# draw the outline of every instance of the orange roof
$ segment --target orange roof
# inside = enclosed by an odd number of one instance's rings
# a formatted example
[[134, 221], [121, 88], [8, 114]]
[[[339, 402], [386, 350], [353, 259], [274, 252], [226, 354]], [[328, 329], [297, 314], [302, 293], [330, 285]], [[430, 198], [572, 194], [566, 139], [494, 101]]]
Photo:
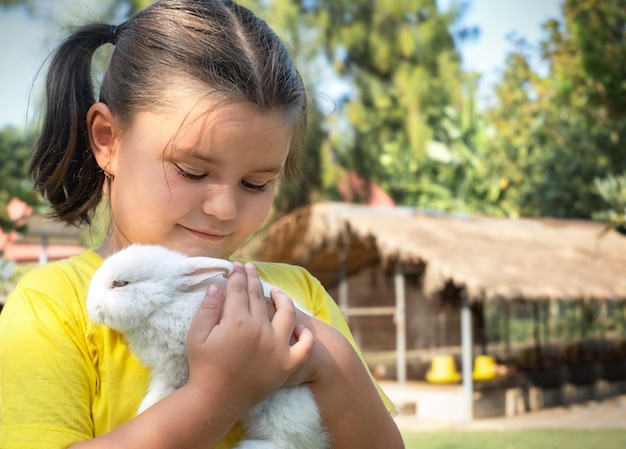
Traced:
[[[3, 258], [13, 260], [19, 262], [39, 261], [44, 250], [42, 244], [26, 244], [15, 243], [5, 246]], [[58, 260], [77, 255], [87, 249], [83, 246], [75, 245], [50, 245], [46, 247], [47, 260]]]

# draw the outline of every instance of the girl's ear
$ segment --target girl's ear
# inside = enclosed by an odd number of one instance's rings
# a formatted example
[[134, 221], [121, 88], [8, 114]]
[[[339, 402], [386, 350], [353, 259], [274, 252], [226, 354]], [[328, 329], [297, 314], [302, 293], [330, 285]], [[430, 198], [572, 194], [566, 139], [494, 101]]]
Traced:
[[87, 114], [87, 125], [91, 149], [100, 168], [111, 176], [115, 176], [116, 139], [118, 132], [111, 111], [107, 105], [101, 102], [96, 102], [89, 110]]

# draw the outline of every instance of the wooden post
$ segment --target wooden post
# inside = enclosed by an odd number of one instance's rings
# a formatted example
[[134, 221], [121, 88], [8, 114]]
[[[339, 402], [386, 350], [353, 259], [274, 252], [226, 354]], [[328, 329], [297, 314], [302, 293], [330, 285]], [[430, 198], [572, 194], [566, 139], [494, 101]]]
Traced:
[[472, 317], [466, 290], [464, 288], [461, 292], [461, 298], [462, 302], [461, 311], [462, 363], [462, 377], [464, 416], [467, 421], [473, 420], [473, 380], [472, 376], [473, 366], [473, 354]]
[[400, 258], [397, 258], [395, 270], [395, 297], [396, 309], [394, 318], [396, 329], [396, 352], [397, 374], [397, 381], [400, 386], [405, 386], [407, 377], [406, 356], [406, 304], [405, 281], [402, 265]]

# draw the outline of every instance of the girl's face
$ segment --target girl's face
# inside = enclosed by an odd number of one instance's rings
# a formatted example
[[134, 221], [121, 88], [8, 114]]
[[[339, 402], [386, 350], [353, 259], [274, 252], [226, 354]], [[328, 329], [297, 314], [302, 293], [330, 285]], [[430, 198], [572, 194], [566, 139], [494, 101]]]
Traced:
[[291, 129], [284, 115], [280, 111], [266, 112], [249, 103], [225, 104], [216, 107], [214, 96], [183, 98], [165, 113], [142, 112], [137, 115], [131, 127], [118, 137], [106, 171], [115, 176], [110, 185], [110, 204], [112, 216], [112, 236], [100, 251], [104, 256], [133, 243], [159, 244], [192, 256], [229, 257], [265, 220], [270, 210], [278, 180], [290, 147]]

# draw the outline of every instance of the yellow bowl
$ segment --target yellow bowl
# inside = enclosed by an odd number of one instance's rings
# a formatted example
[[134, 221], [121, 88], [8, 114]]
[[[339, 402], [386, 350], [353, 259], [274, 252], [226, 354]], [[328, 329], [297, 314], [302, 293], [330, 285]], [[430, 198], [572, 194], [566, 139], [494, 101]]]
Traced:
[[461, 374], [457, 372], [455, 362], [453, 357], [449, 355], [442, 355], [440, 356], [435, 356], [431, 362], [431, 368], [426, 374], [426, 381], [433, 383], [451, 383], [458, 382], [461, 378]]
[[494, 358], [490, 356], [484, 355], [480, 355], [475, 358], [473, 374], [473, 380], [491, 380], [497, 378], [497, 364]]

